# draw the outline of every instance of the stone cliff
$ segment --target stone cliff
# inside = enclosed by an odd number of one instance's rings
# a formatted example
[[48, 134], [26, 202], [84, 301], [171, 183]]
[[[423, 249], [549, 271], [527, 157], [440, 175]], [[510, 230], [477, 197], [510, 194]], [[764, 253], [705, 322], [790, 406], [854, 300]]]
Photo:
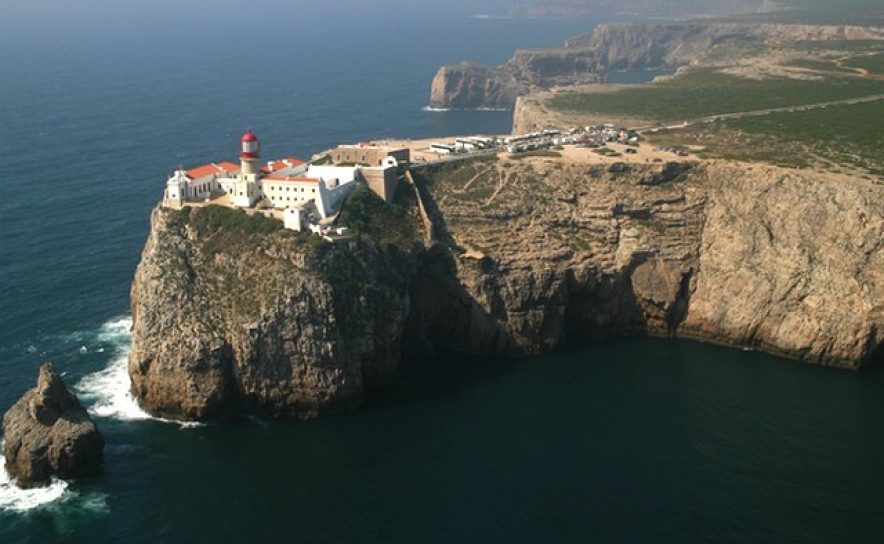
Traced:
[[51, 477], [74, 478], [96, 472], [102, 465], [104, 441], [96, 426], [75, 396], [69, 392], [61, 378], [47, 363], [40, 368], [37, 386], [28, 392], [8, 410], [3, 419], [5, 467], [20, 488], [36, 487], [49, 484]]
[[499, 67], [488, 67], [467, 63], [440, 68], [431, 85], [430, 106], [438, 108], [514, 108], [516, 97], [551, 88], [604, 82], [608, 72], [619, 70], [672, 69], [695, 62], [736, 44], [773, 43], [807, 40], [837, 40], [880, 39], [883, 33], [876, 29], [846, 26], [718, 24], [695, 22], [665, 24], [608, 24], [598, 26], [593, 33], [569, 39], [563, 48], [517, 52], [511, 60]]
[[[558, 348], [569, 341], [612, 334], [648, 334], [694, 338], [769, 351], [808, 362], [856, 368], [879, 356], [884, 333], [884, 190], [869, 183], [827, 179], [825, 175], [760, 166], [712, 162], [696, 164], [587, 166], [537, 159], [518, 163], [477, 163], [453, 173], [436, 173], [425, 177], [438, 203], [437, 224], [458, 256], [449, 265], [458, 279], [456, 296], [437, 296], [424, 307], [421, 295], [413, 295], [413, 312], [428, 312], [417, 321], [433, 325], [423, 333], [484, 353], [534, 353]], [[458, 332], [468, 323], [482, 332], [478, 343]]]
[[401, 333], [408, 309], [409, 250], [356, 238], [326, 245], [311, 243], [307, 236], [288, 231], [254, 232], [244, 212], [218, 207], [177, 210], [157, 208], [152, 215], [152, 227], [132, 286], [133, 340], [129, 369], [134, 394], [145, 409], [160, 416], [189, 420], [217, 419], [243, 413], [267, 415], [310, 415], [347, 409], [360, 403], [365, 388], [394, 376], [398, 364]]
[[525, 355], [558, 349], [569, 342], [615, 334], [649, 334], [700, 339], [771, 351], [811, 363], [858, 368], [880, 358], [884, 329], [884, 189], [859, 180], [834, 180], [808, 172], [723, 162], [652, 164], [580, 164], [553, 157], [469, 161], [422, 169], [414, 174], [433, 227], [433, 245], [380, 243], [361, 237], [316, 248], [292, 233], [278, 232], [245, 238], [247, 242], [219, 249], [217, 238], [225, 229], [200, 227], [200, 211], [182, 212], [159, 209], [154, 212], [151, 231], [132, 290], [134, 328], [130, 370], [134, 391], [143, 406], [154, 413], [182, 419], [211, 419], [239, 413], [310, 415], [356, 406], [367, 388], [396, 374], [401, 346], [413, 354], [446, 349], [486, 355]]

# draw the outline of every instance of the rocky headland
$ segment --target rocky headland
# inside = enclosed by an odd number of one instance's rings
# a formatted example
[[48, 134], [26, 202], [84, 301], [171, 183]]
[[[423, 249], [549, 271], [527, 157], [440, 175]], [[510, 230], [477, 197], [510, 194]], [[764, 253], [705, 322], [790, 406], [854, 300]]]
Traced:
[[435, 108], [475, 109], [480, 108], [513, 109], [518, 97], [553, 88], [606, 82], [608, 73], [619, 70], [676, 69], [681, 66], [702, 62], [706, 58], [731, 49], [736, 45], [769, 44], [802, 41], [881, 39], [884, 34], [880, 29], [850, 26], [762, 24], [737, 24], [690, 22], [664, 24], [607, 24], [598, 26], [592, 33], [570, 39], [562, 48], [519, 51], [505, 64], [493, 68], [468, 62], [440, 68], [432, 81], [429, 105]]
[[[415, 356], [440, 351], [515, 356], [552, 351], [571, 342], [610, 335], [656, 335], [693, 338], [773, 352], [814, 364], [859, 368], [880, 359], [884, 328], [884, 188], [864, 182], [775, 167], [715, 161], [648, 164], [580, 164], [552, 154], [546, 157], [490, 158], [415, 169], [412, 198], [400, 203], [395, 221], [348, 240], [318, 244], [290, 232], [247, 233], [199, 218], [211, 208], [184, 211], [157, 209], [132, 289], [133, 341], [130, 363], [133, 392], [150, 412], [179, 419], [217, 419], [239, 414], [310, 416], [355, 407], [368, 389], [395, 376], [402, 349]], [[386, 235], [403, 227], [407, 233], [392, 240]], [[413, 196], [421, 195], [423, 215]]]
[[244, 413], [272, 416], [312, 415], [351, 408], [361, 402], [365, 388], [384, 381], [395, 374], [404, 322], [408, 314], [408, 281], [416, 264], [407, 240], [401, 245], [379, 243], [366, 236], [329, 245], [281, 228], [257, 232], [249, 225], [262, 224], [239, 210], [215, 207], [177, 210], [158, 208], [152, 213], [152, 226], [131, 291], [133, 338], [129, 367], [133, 391], [143, 407], [155, 415], [184, 420], [220, 419]]
[[75, 395], [69, 392], [63, 381], [50, 364], [40, 368], [37, 386], [29, 391], [6, 412], [3, 421], [5, 467], [19, 487], [36, 487], [48, 484], [53, 476], [65, 479], [74, 478], [92, 473], [99, 469], [103, 461], [104, 441], [96, 426]]

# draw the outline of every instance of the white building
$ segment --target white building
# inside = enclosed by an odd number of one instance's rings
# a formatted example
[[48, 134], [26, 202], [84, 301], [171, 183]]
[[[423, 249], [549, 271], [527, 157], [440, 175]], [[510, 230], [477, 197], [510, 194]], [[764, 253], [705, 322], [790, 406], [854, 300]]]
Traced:
[[180, 206], [184, 201], [193, 201], [204, 200], [210, 197], [212, 192], [222, 189], [220, 180], [234, 176], [240, 169], [239, 165], [229, 162], [222, 162], [217, 164], [213, 163], [185, 171], [180, 168], [170, 177], [167, 183], [164, 199], [169, 202]]
[[360, 166], [343, 167], [310, 165], [297, 159], [286, 159], [270, 162], [260, 167], [260, 142], [250, 129], [241, 139], [240, 165], [228, 162], [207, 165], [187, 171], [179, 169], [167, 181], [164, 202], [169, 205], [180, 206], [189, 201], [203, 201], [215, 194], [226, 193], [234, 207], [251, 208], [259, 205], [280, 209], [303, 208], [304, 204], [312, 202], [320, 216], [324, 218], [338, 212], [342, 201], [362, 178]]

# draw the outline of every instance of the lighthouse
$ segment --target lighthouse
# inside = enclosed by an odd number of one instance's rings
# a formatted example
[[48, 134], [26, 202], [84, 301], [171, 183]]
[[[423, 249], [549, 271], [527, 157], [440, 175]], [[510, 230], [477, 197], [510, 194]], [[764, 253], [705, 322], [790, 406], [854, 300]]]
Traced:
[[262, 173], [260, 166], [260, 143], [256, 135], [249, 128], [241, 139], [240, 172], [237, 178], [233, 195], [233, 206], [244, 208], [252, 207], [261, 198], [260, 181]]
[[260, 157], [260, 142], [251, 129], [248, 129], [241, 139], [241, 173], [245, 176], [257, 176], [260, 172], [260, 167], [259, 163]]

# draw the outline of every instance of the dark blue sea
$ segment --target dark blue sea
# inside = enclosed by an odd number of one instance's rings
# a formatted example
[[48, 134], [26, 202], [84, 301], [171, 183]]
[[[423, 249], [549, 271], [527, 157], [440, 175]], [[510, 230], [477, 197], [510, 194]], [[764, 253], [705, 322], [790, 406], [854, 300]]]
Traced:
[[643, 339], [591, 343], [560, 354], [512, 361], [457, 358], [430, 364], [407, 360], [401, 378], [352, 413], [310, 421], [247, 420], [223, 425], [181, 425], [149, 418], [129, 398], [126, 365], [130, 320], [128, 289], [148, 230], [149, 213], [160, 197], [166, 177], [177, 167], [235, 158], [238, 138], [248, 126], [261, 136], [265, 157], [306, 157], [337, 144], [382, 138], [510, 132], [510, 112], [425, 111], [430, 81], [438, 66], [464, 60], [500, 64], [517, 48], [554, 46], [593, 27], [591, 21], [474, 19], [463, 1], [426, 7], [417, 2], [244, 3], [159, 0], [124, 9], [94, 0], [85, 12], [73, 1], [43, 12], [4, 11], [0, 22], [0, 410], [4, 411], [35, 383], [38, 365], [52, 361], [90, 409], [107, 441], [105, 470], [100, 477], [27, 492], [14, 489], [0, 470], [0, 543], [172, 543], [275, 542], [332, 543], [869, 543], [884, 542], [884, 374], [877, 369], [855, 373], [806, 366], [766, 356], [693, 343]]

